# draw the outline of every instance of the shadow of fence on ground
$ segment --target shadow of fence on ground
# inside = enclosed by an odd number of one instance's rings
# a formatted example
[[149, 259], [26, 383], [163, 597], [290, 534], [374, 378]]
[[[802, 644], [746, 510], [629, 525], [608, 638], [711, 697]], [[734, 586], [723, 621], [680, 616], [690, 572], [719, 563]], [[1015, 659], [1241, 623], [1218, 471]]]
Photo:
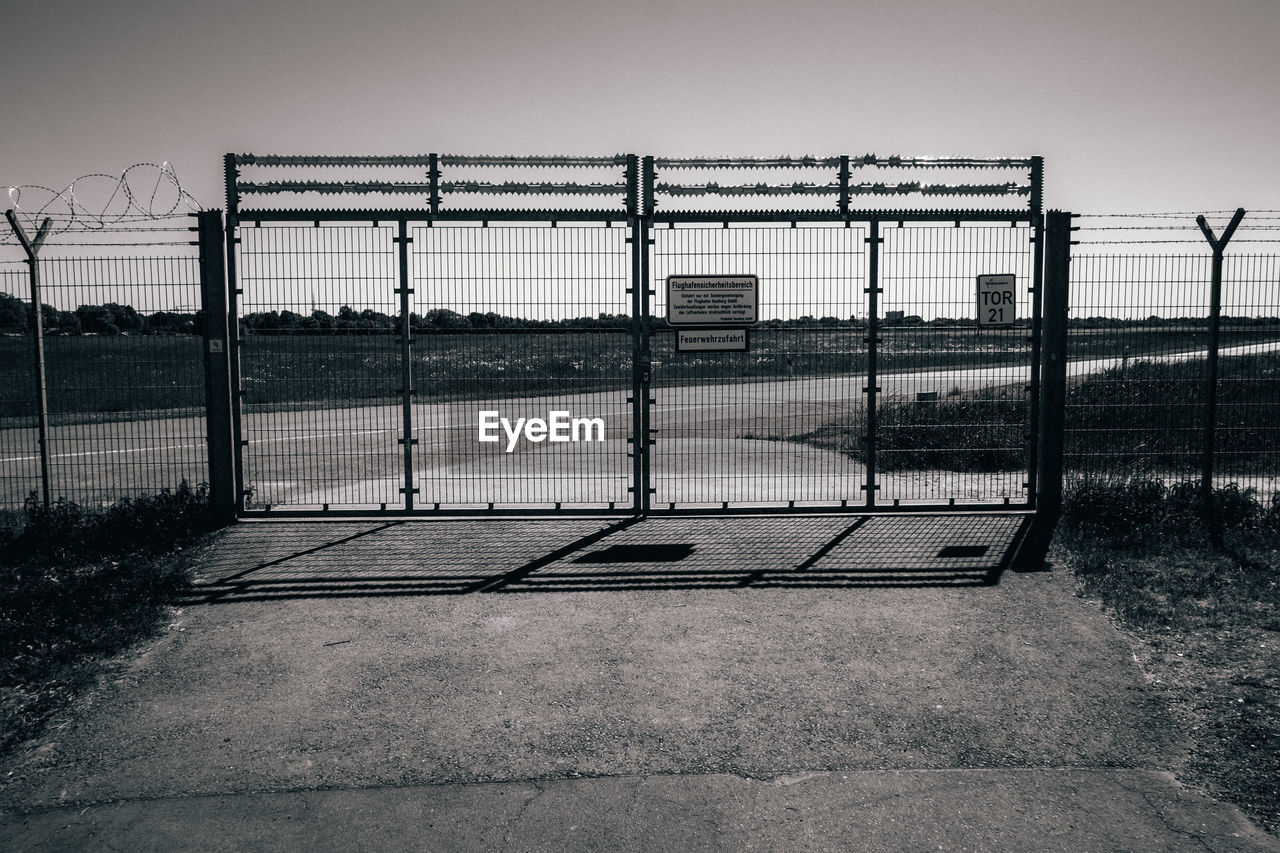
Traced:
[[1011, 565], [1031, 517], [1012, 515], [905, 515], [869, 516], [512, 520], [436, 520], [384, 522], [247, 522], [225, 531], [202, 561], [194, 583], [183, 597], [188, 604], [350, 597], [453, 595], [492, 593], [763, 588], [937, 587], [994, 585]]

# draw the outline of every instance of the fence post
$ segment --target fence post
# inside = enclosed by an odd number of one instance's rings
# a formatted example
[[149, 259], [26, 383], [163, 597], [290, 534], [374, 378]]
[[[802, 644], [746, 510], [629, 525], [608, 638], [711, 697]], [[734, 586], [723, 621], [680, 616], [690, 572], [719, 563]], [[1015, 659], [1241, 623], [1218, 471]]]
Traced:
[[866, 387], [862, 390], [866, 395], [866, 429], [865, 482], [863, 489], [866, 495], [865, 504], [868, 509], [876, 507], [877, 477], [877, 461], [876, 457], [878, 432], [877, 394], [880, 390], [878, 383], [878, 352], [880, 324], [879, 314], [880, 306], [879, 295], [882, 291], [879, 268], [880, 248], [884, 239], [880, 233], [880, 219], [873, 215], [868, 222], [869, 233], [865, 240], [868, 247], [868, 279], [866, 288], [868, 312], [867, 349], [867, 368]]
[[212, 514], [216, 524], [223, 526], [234, 523], [237, 504], [235, 477], [235, 448], [231, 404], [229, 314], [224, 258], [222, 211], [216, 209], [198, 212], [199, 251], [202, 304], [205, 316], [203, 341], [206, 397], [206, 427], [209, 474], [209, 495]]
[[1225, 248], [1245, 214], [1245, 210], [1239, 207], [1221, 236], [1216, 238], [1203, 215], [1197, 217], [1197, 223], [1213, 251], [1206, 381], [1206, 417], [1203, 458], [1203, 471], [1201, 488], [1207, 512], [1211, 504], [1215, 444], [1217, 396], [1223, 257]]
[[398, 286], [395, 292], [399, 295], [402, 420], [403, 438], [399, 441], [403, 446], [403, 474], [404, 484], [401, 490], [404, 494], [406, 511], [414, 510], [414, 495], [418, 493], [414, 481], [413, 446], [418, 441], [413, 435], [412, 402], [414, 393], [411, 349], [412, 345], [412, 331], [410, 327], [411, 291], [408, 264], [408, 246], [412, 238], [408, 235], [407, 219], [398, 220], [398, 233], [394, 240], [398, 245]]
[[40, 277], [38, 253], [49, 231], [51, 220], [46, 216], [33, 239], [29, 239], [17, 219], [13, 209], [8, 209], [5, 216], [26, 253], [29, 272], [30, 292], [33, 311], [33, 354], [35, 377], [39, 456], [43, 505], [48, 508], [51, 504], [51, 495], [48, 438], [48, 412], [42, 313], [40, 294]]
[[1045, 224], [1042, 202], [1043, 192], [1043, 157], [1036, 156], [1031, 158], [1031, 224], [1033, 247], [1033, 266], [1031, 290], [1031, 376], [1028, 384], [1030, 421], [1027, 442], [1029, 446], [1028, 475], [1026, 486], [1027, 501], [1033, 509], [1036, 505], [1038, 486], [1038, 445], [1040, 409], [1039, 403], [1041, 371], [1043, 280], [1044, 276]]
[[641, 479], [634, 484], [639, 494], [638, 513], [645, 516], [650, 512], [654, 490], [651, 486], [653, 431], [651, 425], [652, 362], [650, 314], [652, 293], [650, 247], [653, 241], [650, 235], [655, 203], [654, 195], [655, 179], [654, 157], [646, 155], [639, 160], [640, 169], [637, 202], [636, 228], [633, 232], [633, 253], [638, 254], [637, 277], [633, 284], [638, 292], [639, 342], [636, 365], [639, 372], [639, 378], [636, 402], [640, 409], [640, 431], [636, 437], [635, 452], [642, 455], [642, 464], [639, 469]]
[[1071, 212], [1049, 211], [1046, 217], [1041, 329], [1042, 348], [1039, 408], [1039, 433], [1037, 453], [1037, 488], [1035, 516], [1018, 550], [1016, 568], [1023, 571], [1037, 570], [1042, 566], [1061, 512], [1063, 488], [1067, 345], [1067, 325], [1070, 279]]
[[238, 296], [241, 292], [236, 265], [236, 245], [240, 243], [238, 214], [240, 197], [238, 182], [237, 156], [229, 152], [224, 156], [225, 206], [225, 278], [227, 283], [226, 296], [228, 323], [228, 355], [232, 409], [232, 436], [234, 452], [234, 470], [235, 484], [234, 499], [237, 512], [244, 510], [248, 495], [245, 488], [243, 470], [243, 450], [246, 444], [242, 437], [241, 413], [243, 402], [240, 365], [240, 337]]

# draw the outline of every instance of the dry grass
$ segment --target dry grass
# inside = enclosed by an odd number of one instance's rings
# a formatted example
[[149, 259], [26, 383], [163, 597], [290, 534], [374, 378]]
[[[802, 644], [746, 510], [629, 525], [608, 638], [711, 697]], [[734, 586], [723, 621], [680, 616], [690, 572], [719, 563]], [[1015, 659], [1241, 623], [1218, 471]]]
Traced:
[[1076, 573], [1080, 594], [1098, 601], [1133, 642], [1134, 654], [1152, 687], [1167, 700], [1188, 736], [1190, 748], [1177, 769], [1180, 778], [1214, 796], [1232, 801], [1270, 832], [1280, 831], [1280, 503], [1260, 504], [1250, 492], [1231, 488], [1217, 490], [1210, 515], [1190, 484], [1167, 487], [1157, 481], [1086, 483], [1069, 494], [1056, 543], [1058, 558]]

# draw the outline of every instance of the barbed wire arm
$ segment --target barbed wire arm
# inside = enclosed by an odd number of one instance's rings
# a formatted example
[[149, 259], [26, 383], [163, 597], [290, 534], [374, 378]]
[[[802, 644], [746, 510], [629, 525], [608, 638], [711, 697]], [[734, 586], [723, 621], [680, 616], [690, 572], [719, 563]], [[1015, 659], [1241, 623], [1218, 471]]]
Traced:
[[5, 215], [18, 239], [29, 257], [33, 258], [38, 254], [39, 250], [50, 231], [51, 219], [47, 216], [40, 226], [34, 239], [29, 239], [21, 225], [16, 218], [14, 208], [6, 209]]

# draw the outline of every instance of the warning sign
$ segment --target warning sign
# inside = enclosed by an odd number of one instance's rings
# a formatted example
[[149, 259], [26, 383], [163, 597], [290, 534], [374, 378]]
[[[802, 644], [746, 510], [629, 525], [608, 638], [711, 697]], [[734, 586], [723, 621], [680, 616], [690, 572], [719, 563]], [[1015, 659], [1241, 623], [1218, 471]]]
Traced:
[[678, 352], [749, 351], [748, 329], [727, 329], [723, 328], [701, 329], [689, 329], [681, 328], [676, 330], [676, 348]]
[[1008, 326], [1016, 321], [1016, 276], [1012, 274], [978, 275], [977, 280], [977, 305], [979, 326]]
[[757, 322], [758, 302], [758, 278], [753, 275], [714, 276], [710, 275], [672, 275], [667, 278], [667, 322], [674, 326], [748, 326]]

